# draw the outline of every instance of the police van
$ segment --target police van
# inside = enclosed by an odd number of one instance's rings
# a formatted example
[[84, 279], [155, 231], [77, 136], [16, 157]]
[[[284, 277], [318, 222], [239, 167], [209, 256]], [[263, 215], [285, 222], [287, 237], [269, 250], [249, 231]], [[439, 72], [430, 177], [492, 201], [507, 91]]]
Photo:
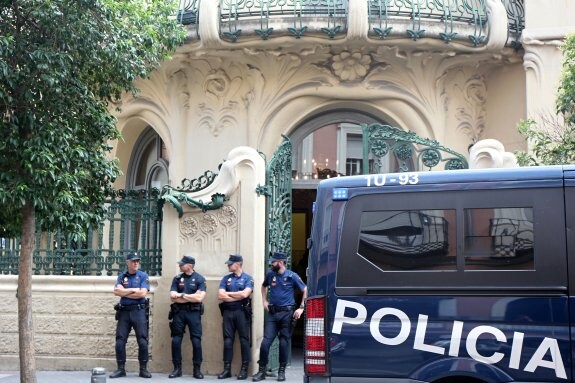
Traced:
[[575, 354], [571, 342], [575, 327], [575, 165], [503, 169], [489, 169], [383, 174], [335, 178], [322, 181], [318, 187], [309, 247], [308, 298], [305, 311], [304, 383], [350, 382], [371, 383], [427, 382], [447, 383], [573, 382], [573, 361]]

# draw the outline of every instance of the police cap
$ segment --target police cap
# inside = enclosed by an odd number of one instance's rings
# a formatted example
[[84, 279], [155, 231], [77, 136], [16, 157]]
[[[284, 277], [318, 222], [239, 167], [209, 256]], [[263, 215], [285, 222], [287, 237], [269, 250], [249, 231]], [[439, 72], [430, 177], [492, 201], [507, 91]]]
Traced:
[[187, 255], [186, 255], [182, 257], [182, 258], [178, 263], [180, 266], [186, 264], [190, 264], [195, 265], [195, 258], [191, 256]]
[[243, 262], [243, 258], [242, 256], [237, 254], [232, 254], [234, 255], [229, 255], [229, 259], [225, 262], [225, 264], [230, 265], [237, 262]]
[[130, 261], [131, 260], [140, 260], [140, 257], [138, 253], [136, 252], [129, 252], [126, 256], [126, 260]]
[[275, 252], [270, 255], [269, 262], [270, 263], [278, 261], [285, 261], [287, 260], [287, 256], [285, 253], [281, 252]]

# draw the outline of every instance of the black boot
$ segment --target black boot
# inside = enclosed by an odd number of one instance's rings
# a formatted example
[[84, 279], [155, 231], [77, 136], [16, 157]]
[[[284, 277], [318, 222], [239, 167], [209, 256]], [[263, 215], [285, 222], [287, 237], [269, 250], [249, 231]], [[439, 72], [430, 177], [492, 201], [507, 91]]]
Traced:
[[125, 366], [125, 362], [118, 362], [117, 365], [118, 366], [117, 370], [110, 374], [110, 379], [112, 379], [126, 376]]
[[280, 365], [279, 369], [278, 370], [277, 381], [285, 381], [286, 379], [285, 375], [286, 365]]
[[174, 369], [170, 375], [169, 374], [169, 378], [175, 378], [180, 377], [182, 376], [182, 372], [181, 363], [174, 363]]
[[267, 365], [260, 365], [259, 368], [258, 372], [253, 376], [252, 381], [256, 382], [258, 381], [265, 380], [266, 378], [266, 371]]
[[217, 376], [218, 379], [223, 379], [230, 378], [231, 376], [231, 362], [224, 362], [224, 369], [222, 373]]
[[140, 366], [139, 377], [146, 378], [150, 378], [152, 377], [151, 373], [147, 370], [147, 362], [140, 362]]
[[204, 375], [202, 373], [200, 369], [200, 364], [196, 363], [194, 363], [193, 372], [193, 377], [197, 379], [204, 379]]
[[242, 362], [241, 368], [239, 373], [237, 377], [238, 380], [243, 380], [247, 379], [248, 374], [248, 370], [249, 362]]

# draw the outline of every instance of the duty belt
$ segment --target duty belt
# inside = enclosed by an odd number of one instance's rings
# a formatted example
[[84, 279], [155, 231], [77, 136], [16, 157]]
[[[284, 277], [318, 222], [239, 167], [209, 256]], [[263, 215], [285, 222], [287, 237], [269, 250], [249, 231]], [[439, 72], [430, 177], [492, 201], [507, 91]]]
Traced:
[[270, 305], [269, 307], [269, 311], [273, 313], [273, 312], [292, 311], [293, 311], [295, 306], [292, 305], [288, 306], [278, 306]]
[[241, 305], [222, 305], [222, 310], [227, 311], [236, 311], [241, 309], [244, 307]]
[[129, 305], [120, 305], [119, 308], [120, 311], [128, 311], [145, 309], [146, 308], [146, 304], [133, 304]]
[[201, 308], [201, 303], [175, 303], [175, 309], [178, 310], [193, 310], [191, 311], [200, 310]]

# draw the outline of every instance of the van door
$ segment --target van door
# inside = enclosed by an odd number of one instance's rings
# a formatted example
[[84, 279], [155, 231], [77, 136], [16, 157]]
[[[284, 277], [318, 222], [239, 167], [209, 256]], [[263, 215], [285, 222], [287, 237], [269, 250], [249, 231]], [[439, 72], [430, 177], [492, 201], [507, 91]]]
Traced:
[[463, 184], [436, 191], [412, 188], [409, 193], [378, 193], [370, 189], [351, 191], [340, 216], [333, 218], [332, 222], [342, 222], [334, 294], [329, 297], [330, 364], [332, 377], [387, 378], [401, 380], [431, 381], [448, 376], [465, 376], [491, 381], [566, 381], [571, 375], [570, 337], [564, 206], [562, 179], [536, 180], [518, 188], [518, 182]]

